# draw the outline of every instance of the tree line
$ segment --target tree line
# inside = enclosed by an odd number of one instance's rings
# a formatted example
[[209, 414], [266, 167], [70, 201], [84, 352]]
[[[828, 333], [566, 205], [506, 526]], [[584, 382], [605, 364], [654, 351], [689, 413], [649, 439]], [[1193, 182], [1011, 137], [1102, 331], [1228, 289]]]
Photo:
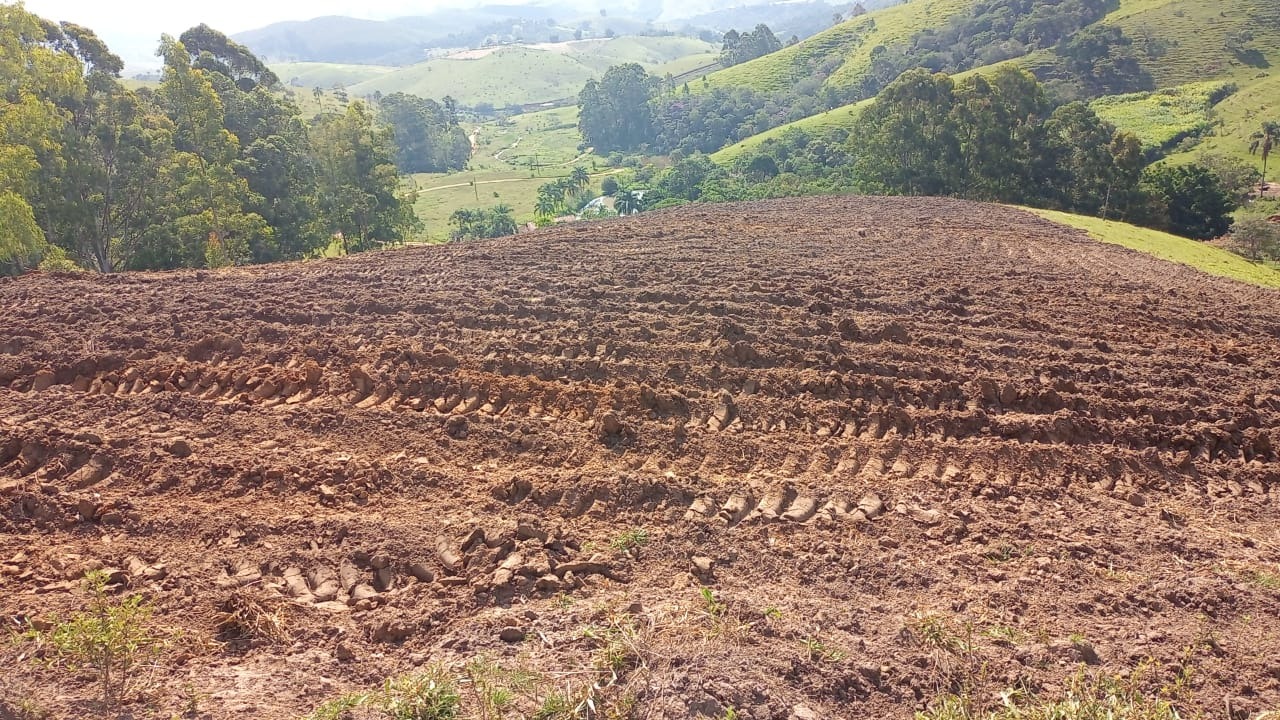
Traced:
[[1231, 215], [1257, 178], [1257, 173], [1236, 173], [1232, 162], [1216, 168], [1213, 163], [1147, 167], [1139, 139], [1104, 122], [1083, 101], [1054, 106], [1044, 86], [1026, 71], [1006, 66], [987, 76], [975, 75], [958, 82], [946, 74], [911, 69], [883, 91], [851, 128], [813, 133], [794, 130], [722, 167], [701, 154], [683, 158], [652, 178], [652, 188], [643, 196], [647, 207], [661, 207], [685, 201], [716, 202], [844, 192], [904, 195], [943, 195], [1040, 207], [1123, 220], [1201, 239], [1217, 238], [1231, 227]]
[[0, 136], [0, 272], [17, 272], [43, 263], [46, 268], [84, 268], [102, 271], [220, 266], [301, 258], [317, 254], [335, 242], [350, 253], [401, 241], [419, 227], [410, 196], [402, 192], [400, 172], [461, 167], [470, 155], [469, 143], [448, 108], [400, 94], [383, 99], [382, 117], [359, 101], [306, 122], [276, 76], [247, 49], [204, 24], [160, 41], [163, 74], [157, 88], [129, 89], [121, 79], [124, 64], [90, 29], [71, 23], [53, 23], [25, 11], [19, 4], [0, 6]]
[[[815, 56], [807, 76], [780, 92], [760, 92], [745, 88], [714, 88], [693, 94], [686, 83], [678, 92], [662, 92], [662, 85], [637, 66], [621, 66], [586, 87], [579, 98], [581, 130], [587, 142], [602, 151], [711, 152], [782, 124], [877, 95], [882, 89], [912, 67], [950, 74], [1019, 57], [1038, 50], [1046, 51], [1034, 70], [1057, 103], [1152, 88], [1153, 80], [1141, 63], [1162, 53], [1159, 41], [1137, 42], [1118, 28], [1096, 24], [1115, 6], [1114, 0], [986, 0], [940, 27], [922, 30], [904, 42], [873, 47], [869, 68], [858, 80], [839, 86], [825, 82], [844, 62], [844, 49], [837, 49], [831, 57]], [[765, 26], [752, 33], [727, 33], [721, 58], [727, 65], [748, 60], [781, 47]]]

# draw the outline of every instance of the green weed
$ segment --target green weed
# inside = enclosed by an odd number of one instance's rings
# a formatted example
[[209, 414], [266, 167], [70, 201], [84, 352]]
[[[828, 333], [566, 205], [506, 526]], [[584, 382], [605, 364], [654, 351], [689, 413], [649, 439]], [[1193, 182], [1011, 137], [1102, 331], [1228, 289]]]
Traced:
[[968, 694], [945, 694], [934, 700], [929, 710], [915, 714], [916, 720], [1181, 720], [1179, 713], [1168, 700], [1145, 697], [1140, 690], [1143, 673], [1141, 668], [1126, 678], [1102, 674], [1091, 676], [1081, 671], [1071, 680], [1062, 698], [1047, 698], [1027, 697], [1017, 692], [1002, 692], [1002, 707], [987, 711], [975, 707], [974, 699]]
[[847, 657], [847, 653], [839, 649], [830, 646], [816, 636], [811, 635], [803, 640], [804, 656], [812, 662], [818, 662], [839, 663]]
[[638, 528], [623, 532], [616, 537], [611, 542], [611, 547], [617, 550], [628, 553], [649, 543], [650, 539], [648, 531], [643, 528]]

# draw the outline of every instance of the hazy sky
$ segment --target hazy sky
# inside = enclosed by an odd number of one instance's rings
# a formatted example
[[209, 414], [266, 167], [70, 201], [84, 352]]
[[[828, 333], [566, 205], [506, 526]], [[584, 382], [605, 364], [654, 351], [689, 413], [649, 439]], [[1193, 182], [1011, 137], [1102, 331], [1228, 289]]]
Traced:
[[[338, 15], [374, 19], [383, 19], [426, 13], [438, 8], [492, 4], [537, 4], [538, 0], [209, 0], [199, 2], [184, 0], [160, 0], [117, 2], [106, 0], [25, 0], [28, 11], [55, 21], [70, 21], [94, 29], [127, 64], [127, 72], [151, 69], [160, 65], [154, 53], [162, 33], [178, 35], [186, 29], [203, 22], [229, 35], [285, 20], [304, 20], [327, 15]], [[757, 0], [663, 0], [664, 8], [678, 16], [687, 16], [714, 6], [744, 5]], [[628, 7], [639, 0], [560, 0], [541, 4]]]
[[426, 12], [436, 8], [472, 4], [466, 0], [368, 0], [361, 2], [350, 0], [216, 0], [201, 2], [163, 0], [116, 2], [97, 0], [26, 0], [25, 6], [28, 11], [53, 20], [74, 22], [93, 29], [135, 70], [160, 65], [153, 54], [162, 33], [177, 35], [186, 29], [203, 22], [228, 34], [254, 29], [275, 22], [287, 20], [304, 20], [327, 15], [345, 15], [355, 17], [382, 19]]

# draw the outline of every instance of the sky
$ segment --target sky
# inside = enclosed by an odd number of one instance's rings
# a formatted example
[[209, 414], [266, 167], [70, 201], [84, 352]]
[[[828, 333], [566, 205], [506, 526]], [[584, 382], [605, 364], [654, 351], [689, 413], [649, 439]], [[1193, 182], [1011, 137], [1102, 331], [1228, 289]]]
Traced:
[[[70, 21], [93, 29], [126, 64], [126, 73], [130, 74], [158, 68], [161, 64], [154, 54], [163, 32], [176, 36], [185, 30], [202, 22], [229, 35], [286, 20], [304, 20], [331, 14], [370, 19], [386, 19], [427, 13], [439, 8], [491, 4], [519, 4], [539, 2], [535, 0], [215, 0], [209, 2], [191, 2], [184, 0], [157, 0], [113, 2], [102, 0], [24, 0], [27, 11], [55, 21]], [[663, 7], [685, 17], [716, 5], [746, 5], [748, 0], [663, 0]], [[598, 0], [563, 0], [554, 3], [592, 7], [602, 4]], [[627, 7], [629, 0], [608, 0], [603, 4]]]
[[382, 19], [429, 12], [436, 8], [472, 4], [466, 0], [368, 0], [361, 2], [350, 0], [215, 0], [211, 2], [191, 2], [168, 0], [105, 2], [101, 0], [24, 0], [27, 10], [48, 19], [73, 22], [93, 29], [127, 63], [131, 72], [160, 66], [159, 60], [153, 56], [162, 33], [176, 36], [186, 29], [203, 22], [229, 35], [286, 20], [304, 20], [327, 15], [338, 15], [374, 19]]

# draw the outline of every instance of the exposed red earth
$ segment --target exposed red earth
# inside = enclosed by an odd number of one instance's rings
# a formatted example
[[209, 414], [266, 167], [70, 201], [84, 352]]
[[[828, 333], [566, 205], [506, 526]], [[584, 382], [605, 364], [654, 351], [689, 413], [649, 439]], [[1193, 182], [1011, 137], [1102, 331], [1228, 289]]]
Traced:
[[[1106, 244], [1014, 209], [943, 199], [814, 198], [681, 209], [486, 241], [223, 271], [96, 275], [35, 275], [0, 281], [0, 612], [9, 631], [45, 626], [85, 606], [84, 571], [106, 568], [119, 595], [142, 594], [167, 645], [137, 675], [124, 717], [299, 718], [327, 700], [433, 664], [457, 673], [474, 660], [542, 674], [506, 717], [530, 717], [550, 688], [598, 684], [598, 700], [624, 717], [853, 718], [905, 718], [966, 681], [984, 704], [1009, 687], [1053, 698], [1078, 671], [1140, 677], [1148, 694], [1173, 696], [1184, 717], [1251, 718], [1280, 704], [1280, 293], [1223, 280]], [[55, 717], [98, 717], [94, 676], [40, 663], [38, 642], [0, 643], [0, 718], [38, 707]], [[599, 667], [610, 631], [632, 645], [619, 673]], [[247, 607], [267, 609], [280, 625], [254, 628], [228, 620]]]

